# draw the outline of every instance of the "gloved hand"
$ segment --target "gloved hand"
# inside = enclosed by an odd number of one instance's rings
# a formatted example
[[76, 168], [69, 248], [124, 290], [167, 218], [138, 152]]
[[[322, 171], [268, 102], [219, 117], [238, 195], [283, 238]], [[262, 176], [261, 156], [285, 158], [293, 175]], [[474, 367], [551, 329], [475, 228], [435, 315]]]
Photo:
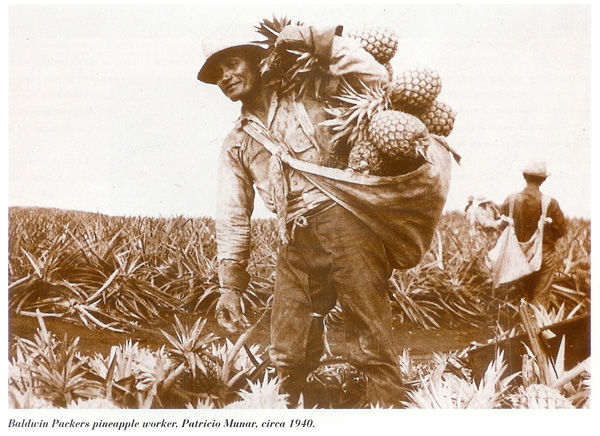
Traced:
[[342, 26], [339, 26], [330, 28], [318, 29], [313, 26], [288, 25], [283, 28], [278, 37], [275, 46], [275, 50], [297, 50], [314, 52], [320, 62], [328, 63], [331, 55], [331, 51], [334, 35], [341, 35]]
[[217, 302], [216, 308], [217, 322], [230, 333], [238, 333], [250, 327], [250, 324], [244, 314], [243, 305], [240, 295], [232, 289], [220, 288], [220, 296]]

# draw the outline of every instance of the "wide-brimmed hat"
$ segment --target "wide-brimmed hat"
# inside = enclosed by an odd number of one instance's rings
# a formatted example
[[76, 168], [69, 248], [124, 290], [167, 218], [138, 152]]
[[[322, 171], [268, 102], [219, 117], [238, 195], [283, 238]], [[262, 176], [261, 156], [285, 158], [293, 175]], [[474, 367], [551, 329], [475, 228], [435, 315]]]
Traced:
[[232, 52], [241, 51], [254, 59], [261, 60], [266, 54], [266, 49], [258, 43], [253, 41], [257, 34], [249, 34], [247, 31], [245, 35], [244, 33], [215, 35], [205, 39], [202, 43], [205, 61], [197, 75], [198, 80], [211, 84], [215, 84], [217, 80], [216, 67], [223, 58]]
[[527, 175], [543, 178], [550, 176], [550, 172], [547, 172], [546, 162], [543, 160], [533, 160], [528, 162], [524, 169], [523, 167], [522, 174]]

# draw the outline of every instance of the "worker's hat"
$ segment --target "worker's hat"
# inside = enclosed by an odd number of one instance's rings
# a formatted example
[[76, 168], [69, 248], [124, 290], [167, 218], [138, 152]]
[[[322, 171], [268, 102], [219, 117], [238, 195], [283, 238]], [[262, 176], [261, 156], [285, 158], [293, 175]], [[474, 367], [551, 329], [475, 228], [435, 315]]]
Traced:
[[538, 177], [543, 178], [550, 176], [550, 173], [547, 172], [546, 162], [543, 160], [533, 160], [528, 163], [522, 171], [523, 175], [529, 175]]
[[259, 35], [254, 32], [250, 32], [244, 29], [233, 32], [229, 31], [218, 34], [214, 34], [203, 40], [202, 44], [205, 61], [197, 75], [198, 80], [211, 84], [215, 84], [218, 77], [216, 67], [221, 60], [228, 55], [238, 51], [242, 52], [254, 59], [261, 60], [266, 54], [266, 49], [254, 40]]

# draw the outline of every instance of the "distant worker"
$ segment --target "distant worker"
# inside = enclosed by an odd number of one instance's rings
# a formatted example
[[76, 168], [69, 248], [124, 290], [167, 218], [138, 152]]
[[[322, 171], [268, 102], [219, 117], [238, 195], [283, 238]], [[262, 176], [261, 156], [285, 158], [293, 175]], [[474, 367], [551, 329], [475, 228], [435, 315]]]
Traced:
[[470, 234], [473, 236], [477, 235], [478, 231], [482, 231], [485, 233], [492, 234], [496, 233], [498, 226], [498, 220], [500, 216], [499, 208], [494, 202], [487, 198], [482, 196], [474, 197], [469, 195], [468, 199], [468, 203], [464, 211], [470, 226]]
[[559, 265], [555, 250], [555, 244], [566, 232], [566, 222], [562, 211], [557, 201], [541, 192], [540, 187], [549, 175], [545, 161], [531, 161], [522, 171], [527, 186], [520, 192], [509, 195], [500, 208], [500, 212], [504, 215], [503, 219], [514, 224], [516, 236], [523, 250], [531, 250], [540, 245], [538, 255], [542, 259], [534, 268], [534, 272], [518, 280], [517, 284], [521, 296], [529, 302], [548, 306], [551, 286], [554, 274]]

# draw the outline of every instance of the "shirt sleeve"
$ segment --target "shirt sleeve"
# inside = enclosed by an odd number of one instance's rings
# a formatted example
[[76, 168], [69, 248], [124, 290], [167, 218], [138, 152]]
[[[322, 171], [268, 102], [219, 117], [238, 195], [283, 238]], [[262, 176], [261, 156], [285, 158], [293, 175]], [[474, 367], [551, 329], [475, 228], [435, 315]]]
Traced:
[[377, 61], [374, 57], [361, 47], [359, 42], [352, 38], [335, 36], [332, 43], [331, 56], [329, 67], [330, 73], [336, 76], [344, 76], [353, 84], [361, 82], [368, 86], [387, 82], [389, 79], [388, 73], [385, 67]]
[[509, 216], [509, 209], [510, 197], [511, 196], [507, 197], [503, 203], [499, 208], [499, 210], [502, 215]]
[[249, 282], [247, 267], [250, 251], [251, 219], [254, 206], [254, 189], [252, 179], [243, 164], [241, 153], [242, 149], [243, 134], [238, 131], [234, 131], [227, 136], [224, 142], [220, 153], [218, 175], [217, 207], [215, 224], [216, 230], [218, 269], [220, 286], [244, 292]]
[[552, 219], [552, 222], [545, 224], [544, 228], [550, 240], [554, 242], [563, 236], [566, 232], [566, 221], [563, 213], [558, 203], [555, 199], [551, 199], [551, 201], [548, 207], [547, 216]]

